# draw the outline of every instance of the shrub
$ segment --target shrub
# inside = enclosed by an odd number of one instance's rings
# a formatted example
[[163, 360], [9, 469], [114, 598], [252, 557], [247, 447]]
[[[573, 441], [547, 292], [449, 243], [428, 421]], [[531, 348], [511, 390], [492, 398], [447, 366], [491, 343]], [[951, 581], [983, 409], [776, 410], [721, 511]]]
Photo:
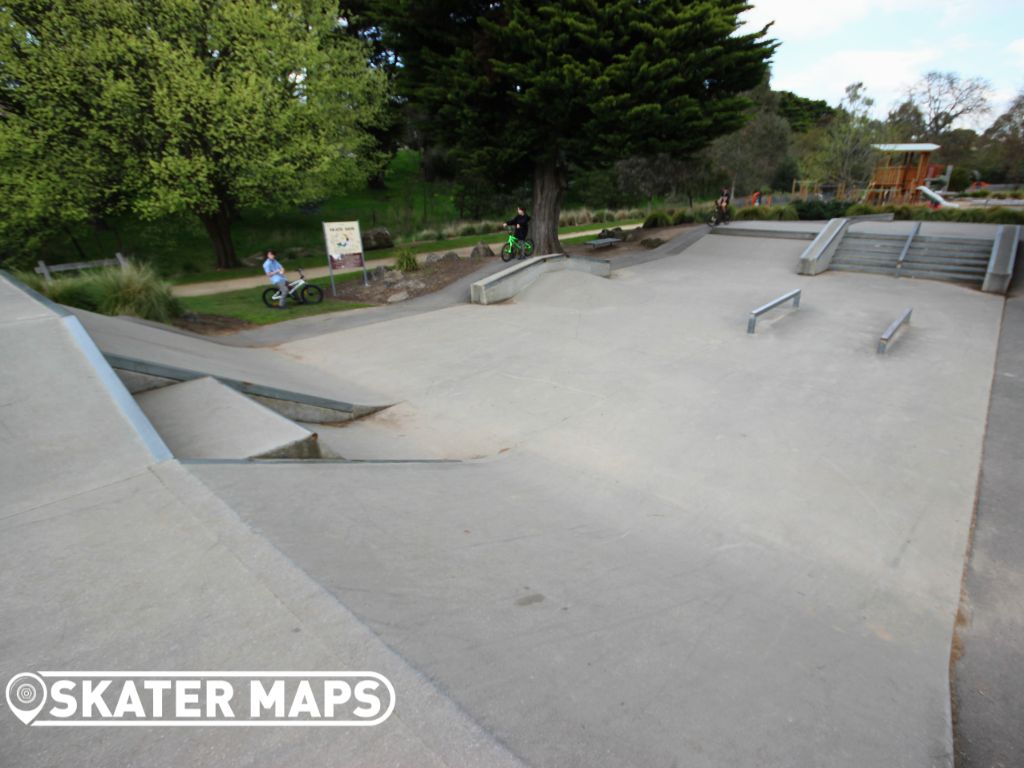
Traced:
[[419, 265], [414, 254], [409, 250], [402, 250], [396, 258], [395, 268], [402, 272], [410, 272], [419, 270]]
[[878, 213], [880, 211], [873, 206], [863, 203], [856, 203], [848, 207], [844, 215], [849, 217], [863, 215], [869, 215]]
[[738, 221], [751, 220], [763, 220], [769, 217], [766, 213], [767, 209], [763, 209], [759, 207], [747, 206], [736, 211], [733, 218]]
[[471, 223], [462, 223], [458, 225], [458, 232], [459, 236], [469, 236], [478, 234], [479, 230], [478, 225]]
[[593, 222], [608, 222], [614, 220], [614, 214], [612, 211], [605, 209], [600, 209], [593, 212]]
[[662, 227], [666, 227], [671, 225], [671, 220], [665, 212], [659, 211], [650, 213], [643, 223], [642, 227], [646, 229]]
[[808, 200], [791, 203], [795, 208], [800, 220], [820, 220], [841, 217], [845, 214], [848, 202], [836, 200], [828, 201], [818, 200]]
[[425, 229], [415, 235], [415, 240], [420, 241], [434, 241], [442, 239], [441, 232], [435, 229]]
[[777, 218], [781, 221], [794, 221], [799, 220], [799, 214], [795, 207], [791, 205], [786, 205], [773, 209], [777, 211]]
[[691, 209], [681, 209], [672, 216], [672, 225], [679, 225], [688, 223], [692, 223], [698, 220], [695, 212]]
[[129, 315], [165, 323], [181, 314], [181, 306], [171, 293], [170, 286], [161, 280], [154, 270], [148, 265], [129, 262], [122, 268], [106, 268], [69, 276], [58, 277], [48, 284], [39, 279], [25, 282], [57, 303], [110, 315]]
[[122, 269], [111, 268], [96, 271], [92, 277], [98, 287], [98, 292], [101, 297], [99, 311], [104, 314], [112, 315], [125, 314], [165, 323], [181, 314], [181, 307], [171, 293], [170, 286], [161, 280], [150, 266], [129, 261]]

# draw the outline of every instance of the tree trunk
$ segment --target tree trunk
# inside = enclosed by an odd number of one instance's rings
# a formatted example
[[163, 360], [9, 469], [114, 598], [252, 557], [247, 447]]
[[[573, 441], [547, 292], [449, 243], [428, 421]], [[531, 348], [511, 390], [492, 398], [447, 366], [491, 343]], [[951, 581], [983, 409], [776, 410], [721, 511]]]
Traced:
[[530, 230], [534, 245], [534, 253], [539, 256], [563, 252], [558, 236], [559, 217], [565, 188], [565, 176], [563, 170], [556, 161], [539, 161], [535, 168], [533, 195], [533, 212]]
[[226, 204], [222, 203], [215, 213], [202, 213], [198, 214], [210, 238], [216, 258], [216, 269], [227, 269], [239, 266], [231, 234], [231, 216]]

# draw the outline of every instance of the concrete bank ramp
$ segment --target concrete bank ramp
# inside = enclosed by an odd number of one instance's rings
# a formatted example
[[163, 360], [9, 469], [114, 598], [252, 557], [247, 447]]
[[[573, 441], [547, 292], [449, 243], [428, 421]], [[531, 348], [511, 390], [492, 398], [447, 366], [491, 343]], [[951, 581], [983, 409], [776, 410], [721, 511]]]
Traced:
[[606, 307], [621, 302], [621, 291], [613, 280], [583, 272], [565, 270], [544, 274], [515, 298], [517, 303], [536, 304], [569, 308], [593, 308]]
[[[427, 768], [486, 766], [515, 768], [522, 764], [264, 538], [248, 526], [171, 455], [76, 318], [37, 300], [0, 274], [0, 435], [0, 617], [0, 681], [39, 670], [373, 670], [394, 684], [397, 705], [390, 719], [374, 728], [189, 728], [113, 727], [107, 728], [29, 727], [0, 707], [0, 763], [4, 766], [118, 766], [134, 761], [149, 768], [185, 765], [236, 768], [271, 765], [420, 766]], [[283, 484], [271, 492], [279, 510], [304, 505], [282, 500]]]
[[320, 458], [316, 434], [209, 377], [205, 377], [140, 393], [136, 398], [143, 411], [176, 457], [192, 459], [298, 458]]
[[197, 335], [127, 318], [105, 316], [77, 309], [71, 309], [133, 394], [174, 383], [209, 376], [256, 399], [287, 417], [309, 422], [337, 422], [371, 413], [401, 398], [355, 385], [341, 377], [320, 373], [312, 376], [301, 356], [282, 354], [274, 350], [231, 347]]

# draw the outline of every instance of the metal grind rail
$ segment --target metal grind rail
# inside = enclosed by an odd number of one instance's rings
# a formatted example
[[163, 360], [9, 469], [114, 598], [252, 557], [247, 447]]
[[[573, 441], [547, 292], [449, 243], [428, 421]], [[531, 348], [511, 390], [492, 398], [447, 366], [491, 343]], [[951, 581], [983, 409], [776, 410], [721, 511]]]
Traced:
[[801, 293], [801, 289], [795, 289], [758, 308], [752, 310], [748, 318], [747, 333], [751, 334], [755, 333], [757, 319], [763, 314], [791, 300], [793, 301], [793, 309], [798, 308], [800, 304]]

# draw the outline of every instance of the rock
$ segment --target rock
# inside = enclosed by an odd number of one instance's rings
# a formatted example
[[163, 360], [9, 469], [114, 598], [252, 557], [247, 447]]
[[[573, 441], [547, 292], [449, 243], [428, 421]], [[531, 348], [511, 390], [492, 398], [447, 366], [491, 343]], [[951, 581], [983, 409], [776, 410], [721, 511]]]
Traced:
[[440, 254], [434, 253], [429, 253], [423, 260], [424, 264], [432, 264], [442, 260], [444, 258]]
[[663, 239], [655, 237], [642, 239], [640, 244], [646, 248], [651, 249], [656, 248], [665, 243]]
[[426, 284], [418, 280], [408, 279], [399, 284], [399, 285], [409, 291], [418, 291], [426, 288]]
[[387, 298], [387, 303], [395, 303], [407, 300], [409, 297], [408, 291], [402, 291], [391, 295]]
[[459, 254], [453, 251], [449, 251], [444, 255], [443, 260], [450, 262], [458, 261], [460, 257], [459, 258]]
[[616, 238], [621, 240], [625, 238], [625, 233], [621, 227], [616, 227], [611, 229], [604, 229], [598, 234], [597, 239]]
[[387, 270], [383, 276], [383, 282], [390, 284], [395, 284], [402, 281], [404, 278], [404, 274], [397, 270]]
[[383, 227], [378, 227], [367, 230], [362, 236], [364, 250], [367, 251], [393, 247], [394, 243], [391, 234], [387, 228]]
[[470, 254], [471, 258], [477, 258], [494, 257], [495, 253], [484, 243], [480, 242], [475, 246]]
[[383, 266], [378, 266], [368, 271], [368, 275], [369, 279], [374, 280], [378, 280], [384, 277], [388, 272], [387, 268]]

